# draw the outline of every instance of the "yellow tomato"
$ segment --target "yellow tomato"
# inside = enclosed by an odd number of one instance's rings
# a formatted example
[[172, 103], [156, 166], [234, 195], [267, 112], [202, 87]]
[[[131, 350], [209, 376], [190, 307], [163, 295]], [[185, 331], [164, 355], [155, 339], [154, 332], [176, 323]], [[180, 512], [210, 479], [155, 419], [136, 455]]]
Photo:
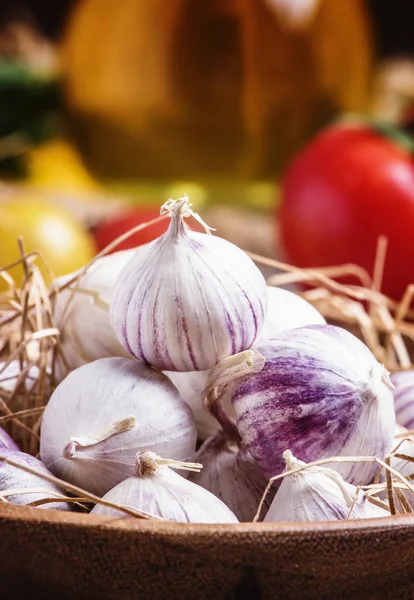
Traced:
[[[22, 236], [26, 253], [35, 251], [39, 251], [54, 277], [75, 271], [91, 260], [96, 252], [93, 237], [65, 211], [46, 201], [21, 198], [0, 207], [0, 268], [5, 267], [20, 257], [17, 241], [18, 236]], [[11, 274], [19, 285], [23, 271], [20, 267], [12, 270]], [[42, 262], [39, 258], [36, 263], [45, 275], [49, 272], [43, 266]]]

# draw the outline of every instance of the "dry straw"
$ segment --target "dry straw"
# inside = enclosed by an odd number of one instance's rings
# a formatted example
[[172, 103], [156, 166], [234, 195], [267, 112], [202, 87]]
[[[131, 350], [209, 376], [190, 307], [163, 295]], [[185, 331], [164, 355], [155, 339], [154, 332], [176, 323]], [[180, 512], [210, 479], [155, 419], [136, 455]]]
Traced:
[[[57, 358], [67, 365], [60, 343], [61, 330], [54, 325], [53, 308], [56, 297], [63, 289], [75, 283], [101, 257], [109, 253], [135, 233], [168, 217], [161, 216], [134, 228], [111, 243], [69, 281], [57, 289], [47, 285], [39, 267], [39, 262], [51, 281], [52, 277], [38, 252], [25, 253], [22, 239], [17, 240], [21, 257], [13, 263], [0, 269], [0, 278], [8, 288], [0, 297], [0, 425], [9, 430], [22, 449], [34, 455], [38, 453], [40, 424], [43, 409], [56, 385], [55, 368]], [[359, 266], [351, 264], [317, 269], [303, 269], [255, 254], [248, 253], [257, 264], [272, 268], [276, 271], [268, 280], [268, 285], [281, 286], [306, 285], [306, 291], [297, 292], [316, 307], [327, 320], [343, 326], [361, 337], [376, 357], [391, 372], [414, 367], [411, 357], [414, 349], [414, 312], [411, 307], [414, 296], [414, 284], [409, 286], [399, 303], [381, 293], [381, 284], [386, 258], [387, 240], [379, 238], [375, 266], [372, 276]], [[383, 462], [376, 457], [332, 458], [310, 463], [308, 467], [343, 460], [376, 462], [386, 474], [384, 483], [379, 483], [379, 474], [373, 485], [364, 487], [361, 492], [377, 505], [389, 507], [391, 514], [414, 512], [404, 493], [408, 491], [414, 492], [412, 478], [406, 478], [390, 467], [391, 455], [413, 461], [411, 457], [399, 454], [398, 447]], [[44, 502], [105, 502], [81, 489], [51, 477], [55, 484], [76, 496], [71, 498], [64, 494], [60, 497], [48, 498]], [[14, 361], [19, 361], [19, 374], [13, 385], [4, 389], [6, 368]], [[156, 517], [124, 506], [112, 506], [131, 516], [146, 518]], [[11, 274], [11, 269], [22, 264], [24, 274], [22, 283], [19, 287]], [[291, 471], [271, 479], [266, 494], [274, 481], [292, 473]], [[389, 498], [387, 503], [375, 497], [385, 492]], [[355, 280], [355, 285], [341, 283], [344, 277]], [[7, 502], [7, 492], [0, 495], [0, 501]], [[67, 311], [74, 293], [68, 299]], [[36, 469], [23, 468], [36, 474]], [[259, 517], [262, 501], [255, 519]], [[30, 385], [24, 384], [30, 378]], [[15, 467], [24, 468], [16, 463]]]

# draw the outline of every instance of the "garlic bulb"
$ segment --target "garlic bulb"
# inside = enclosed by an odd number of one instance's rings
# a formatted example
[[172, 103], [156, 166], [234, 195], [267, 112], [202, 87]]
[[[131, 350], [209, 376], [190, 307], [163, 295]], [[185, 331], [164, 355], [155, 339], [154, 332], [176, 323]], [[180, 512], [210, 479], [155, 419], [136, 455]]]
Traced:
[[[145, 452], [137, 455], [137, 469], [135, 475], [123, 481], [105, 495], [104, 499], [114, 503], [142, 510], [164, 519], [177, 522], [206, 523], [237, 523], [238, 519], [222, 501], [206, 490], [175, 473], [171, 468], [184, 468], [201, 467], [201, 465], [195, 465], [177, 462], [161, 458], [152, 452]], [[125, 518], [125, 514], [115, 509], [96, 504], [91, 513]]]
[[[38, 389], [39, 368], [35, 365], [30, 366], [24, 361], [21, 368], [20, 361], [17, 359], [12, 361], [6, 366], [5, 362], [0, 362], [0, 399], [4, 401], [14, 413], [26, 409], [30, 407], [31, 396], [30, 391], [34, 396]], [[23, 443], [22, 430], [18, 423], [12, 422], [9, 425], [9, 431], [19, 444]], [[50, 394], [49, 381], [45, 377], [44, 384], [44, 391], [45, 395]], [[18, 390], [15, 389], [18, 385]]]
[[[54, 317], [56, 326], [62, 329], [61, 338], [61, 346], [66, 363], [70, 370], [102, 357], [119, 356], [130, 356], [119, 343], [111, 327], [109, 319], [109, 308], [113, 293], [115, 282], [123, 268], [136, 253], [136, 250], [126, 250], [102, 257], [81, 277], [75, 282], [57, 294], [54, 307]], [[54, 280], [53, 288], [62, 286], [77, 274], [73, 273]], [[58, 379], [66, 375], [63, 362], [58, 363]]]
[[41, 431], [40, 453], [43, 463], [56, 475], [97, 495], [103, 495], [118, 483], [135, 472], [136, 451], [147, 449], [182, 460], [194, 455], [197, 433], [191, 410], [180, 397], [177, 390], [167, 377], [144, 364], [123, 358], [103, 358], [78, 368], [68, 375], [52, 394], [43, 416]]
[[[260, 372], [245, 375], [233, 381], [231, 390], [233, 407], [237, 416], [237, 427], [244, 444], [267, 476], [271, 477], [281, 472], [283, 451], [289, 448], [307, 462], [331, 456], [376, 456], [383, 460], [392, 447], [395, 424], [394, 405], [388, 373], [361, 341], [344, 329], [329, 325], [315, 325], [281, 332], [275, 339], [261, 341], [250, 351], [239, 354], [241, 362], [245, 354], [259, 355], [265, 362]], [[341, 463], [333, 465], [348, 482], [363, 485], [370, 483], [375, 476], [376, 464], [367, 463]], [[233, 374], [224, 361], [209, 373], [213, 381], [231, 382]], [[236, 370], [241, 368], [234, 356], [226, 362], [234, 362]]]
[[[205, 488], [223, 501], [233, 512], [241, 522], [252, 522], [267, 484], [267, 480], [246, 450], [226, 439], [221, 431], [204, 442], [196, 454], [194, 460], [203, 464], [203, 469], [199, 472], [190, 473], [189, 480]], [[270, 493], [264, 506], [269, 507], [271, 500]]]
[[265, 281], [260, 271], [243, 251], [226, 240], [210, 235], [191, 231], [184, 225], [184, 218], [193, 214], [188, 198], [184, 197], [176, 201], [171, 200], [162, 207], [161, 213], [171, 213], [171, 223], [166, 233], [138, 253], [126, 266], [116, 283], [110, 315], [112, 324], [123, 347], [134, 356], [162, 370], [173, 371], [198, 371], [210, 368], [223, 358], [249, 348], [257, 337], [264, 320], [267, 300]]
[[[405, 458], [401, 458], [394, 456], [391, 459], [390, 465], [393, 468], [406, 478], [413, 477], [410, 482], [413, 483], [414, 477], [414, 436], [408, 434], [408, 429], [407, 432], [407, 440], [402, 437], [395, 438], [393, 446], [393, 449], [398, 447], [397, 454], [413, 458], [409, 460]], [[414, 510], [414, 492], [407, 489], [403, 489], [404, 494]], [[401, 428], [399, 429], [398, 434], [402, 433]], [[382, 474], [382, 480], [384, 480], [384, 474]]]
[[[6, 362], [0, 362], [0, 397], [1, 395], [1, 390], [12, 393], [22, 372], [21, 366], [18, 359], [12, 361], [5, 367]], [[30, 391], [34, 389], [39, 375], [39, 370], [36, 365], [32, 365], [28, 370], [24, 378], [22, 386], [24, 390]], [[24, 363], [22, 368], [26, 368], [26, 363]]]
[[[34, 474], [25, 471], [0, 460], [0, 496], [4, 495], [7, 501], [19, 505], [24, 505], [48, 498], [62, 497], [64, 495], [61, 489], [55, 485]], [[10, 459], [24, 466], [29, 467], [43, 474], [50, 474], [41, 462], [34, 457], [30, 455], [11, 448], [0, 448], [0, 455], [6, 459]], [[60, 510], [70, 510], [69, 505], [65, 502], [53, 502], [39, 505], [40, 508], [49, 508]], [[15, 493], [9, 495], [7, 492], [15, 489]]]
[[393, 389], [396, 417], [398, 423], [409, 430], [414, 428], [414, 369], [411, 370], [396, 372], [391, 375], [391, 380], [395, 387]]
[[[357, 493], [356, 487], [344, 481], [338, 473], [330, 468], [318, 467], [310, 467], [297, 473], [285, 476], [265, 517], [264, 522], [291, 522], [328, 521], [350, 519], [372, 518], [389, 516], [389, 512], [384, 509], [373, 504], [361, 492]], [[286, 462], [286, 471], [306, 466], [306, 463], [295, 458], [289, 450], [284, 452], [283, 456]]]
[[17, 445], [8, 433], [0, 426], [0, 453], [4, 448], [18, 451], [19, 449]]
[[[204, 397], [204, 391], [206, 387], [208, 376], [208, 371], [180, 372], [174, 372], [166, 371], [165, 373], [177, 388], [182, 398], [191, 407], [196, 422], [198, 434], [198, 438], [203, 441], [218, 431], [220, 427], [219, 423], [203, 405]], [[229, 393], [222, 401], [223, 404], [230, 417], [234, 415], [231, 403], [231, 397]]]
[[308, 302], [296, 294], [285, 289], [276, 287], [268, 286], [267, 291], [268, 296], [267, 311], [264, 324], [261, 330], [259, 338], [260, 340], [273, 338], [282, 331], [309, 325], [324, 325], [326, 322], [322, 315]]

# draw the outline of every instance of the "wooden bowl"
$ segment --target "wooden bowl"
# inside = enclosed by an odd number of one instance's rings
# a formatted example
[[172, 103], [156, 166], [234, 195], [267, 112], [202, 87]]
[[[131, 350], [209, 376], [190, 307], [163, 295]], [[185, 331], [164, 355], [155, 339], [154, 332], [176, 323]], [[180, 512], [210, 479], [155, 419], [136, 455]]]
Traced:
[[414, 595], [414, 517], [400, 516], [381, 519], [312, 524], [272, 524], [194, 525], [105, 517], [13, 506], [0, 503], [1, 556], [0, 561], [0, 599], [100, 600], [104, 599], [129, 600], [263, 599], [365, 599], [412, 599]]

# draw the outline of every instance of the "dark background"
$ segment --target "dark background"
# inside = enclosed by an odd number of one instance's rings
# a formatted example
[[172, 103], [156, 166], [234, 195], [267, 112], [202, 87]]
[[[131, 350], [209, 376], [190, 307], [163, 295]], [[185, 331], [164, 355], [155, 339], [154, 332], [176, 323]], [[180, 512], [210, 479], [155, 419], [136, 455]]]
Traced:
[[[381, 57], [405, 54], [414, 54], [414, 0], [367, 0], [368, 11], [370, 11], [376, 37], [377, 54]], [[4, 23], [9, 19], [16, 16], [22, 16], [34, 19], [42, 32], [48, 37], [52, 39], [58, 38], [63, 29], [64, 24], [71, 7], [75, 4], [76, 0], [2, 0], [0, 8], [0, 24]]]

